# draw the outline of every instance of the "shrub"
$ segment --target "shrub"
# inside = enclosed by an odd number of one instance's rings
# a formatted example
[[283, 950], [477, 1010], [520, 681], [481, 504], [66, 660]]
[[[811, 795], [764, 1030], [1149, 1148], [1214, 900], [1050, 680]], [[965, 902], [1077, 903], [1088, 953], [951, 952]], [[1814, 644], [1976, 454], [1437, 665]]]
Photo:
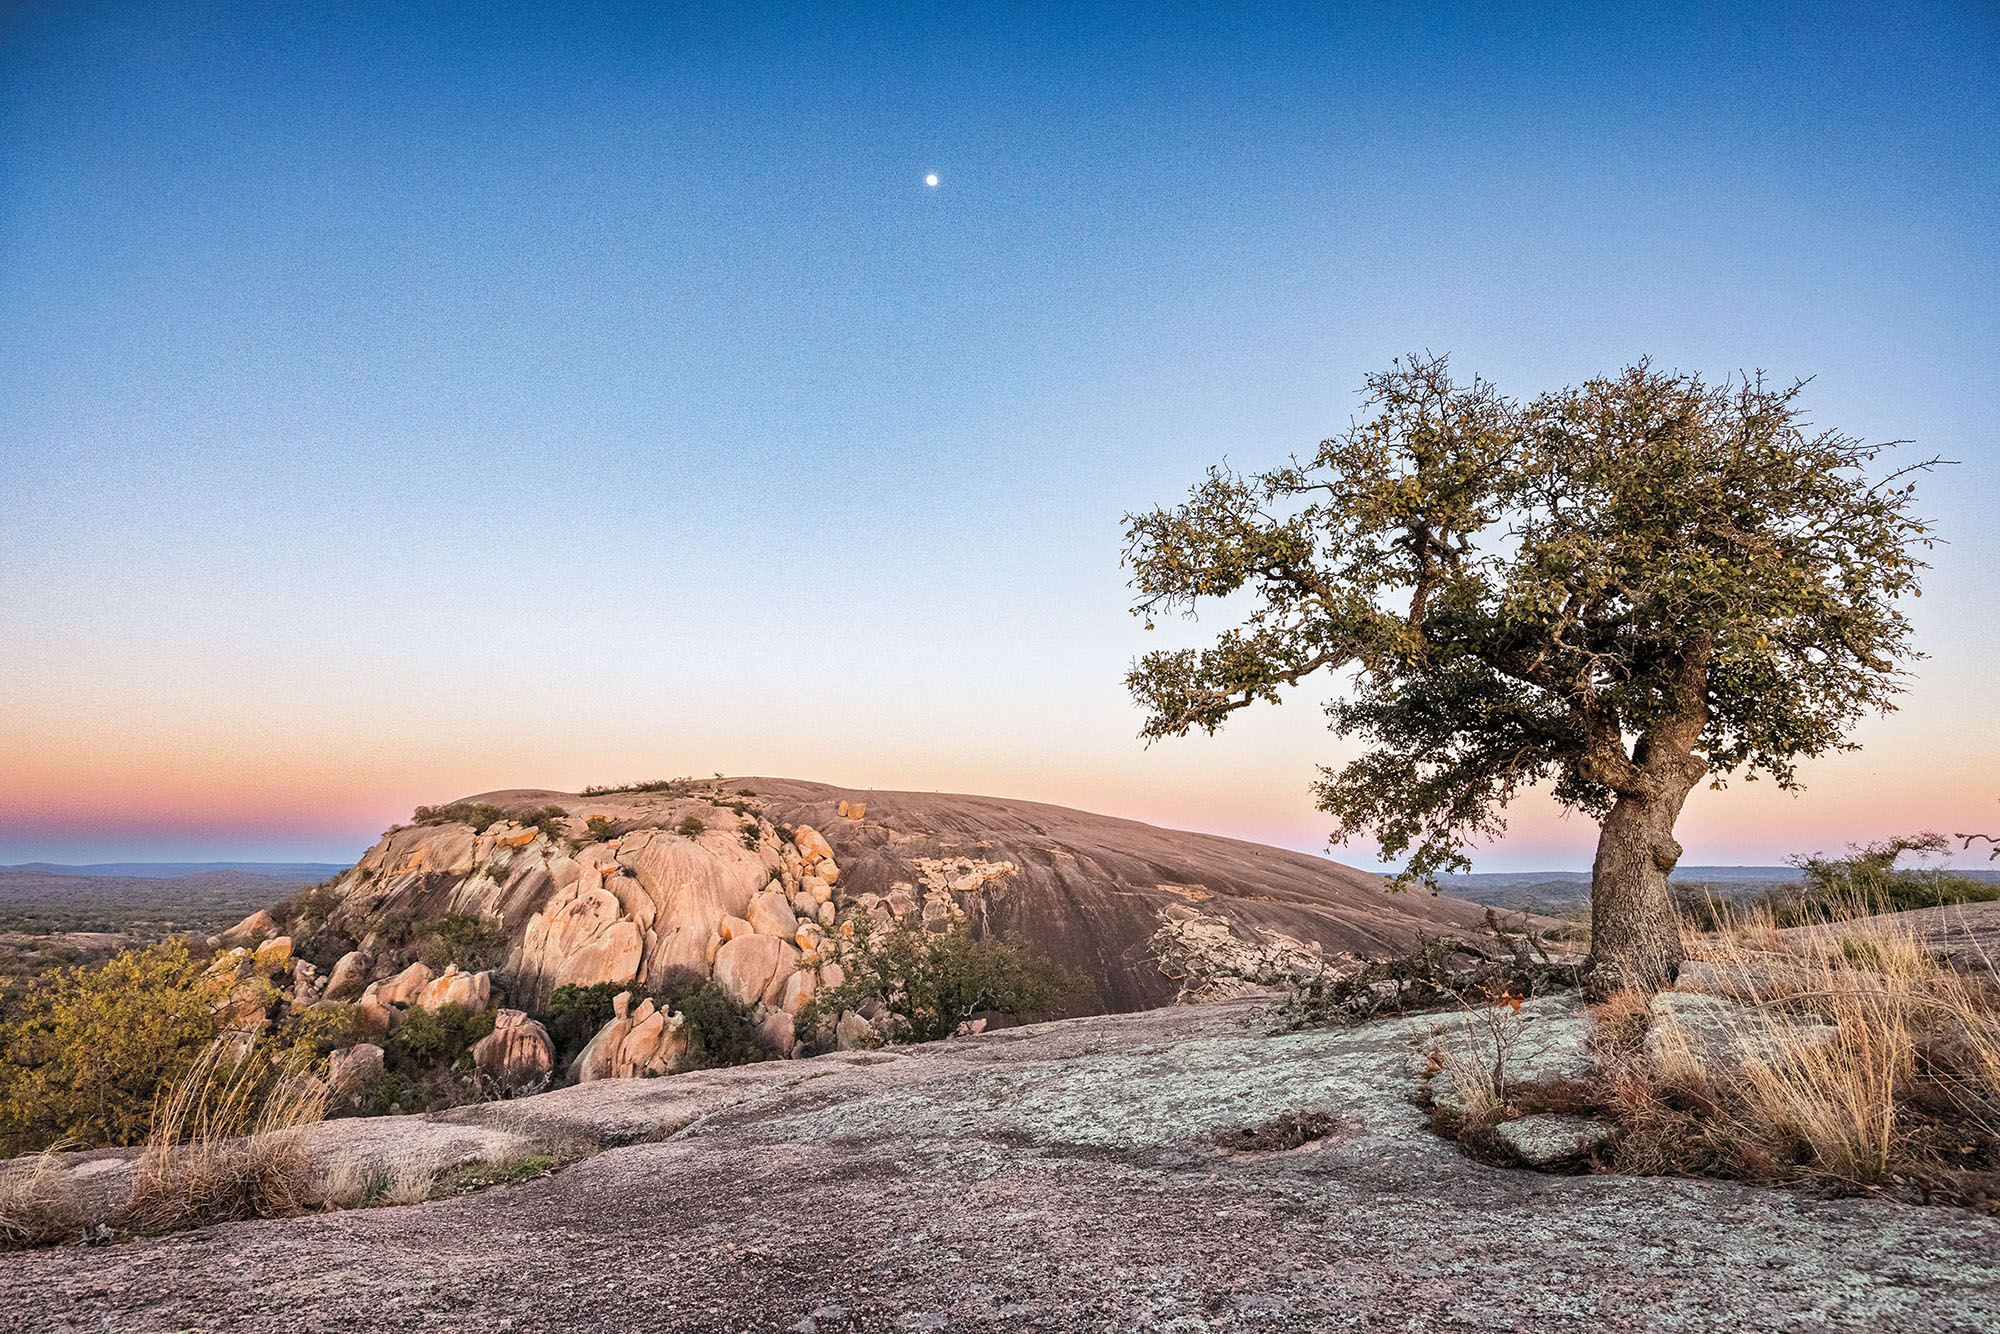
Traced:
[[0, 1027], [0, 1146], [9, 1154], [36, 1149], [62, 1139], [86, 1148], [136, 1144], [146, 1136], [157, 1091], [186, 1074], [216, 1031], [208, 991], [185, 945], [179, 941], [122, 952], [98, 968], [66, 968], [37, 979], [10, 1001]]
[[696, 816], [690, 815], [681, 820], [677, 827], [677, 832], [685, 837], [694, 838], [700, 835], [705, 829], [705, 823]]
[[613, 1017], [613, 1000], [620, 993], [630, 989], [628, 984], [607, 982], [584, 987], [569, 983], [558, 987], [551, 996], [548, 1012], [541, 1019], [557, 1048], [559, 1064], [567, 1064]]
[[584, 788], [581, 795], [590, 796], [629, 793], [660, 793], [672, 795], [682, 795], [693, 788], [695, 779], [683, 778], [655, 780], [619, 785], [591, 785]]
[[504, 925], [499, 921], [472, 914], [454, 912], [442, 918], [430, 929], [419, 950], [419, 959], [435, 971], [454, 964], [467, 972], [494, 967], [504, 955], [508, 937]]
[[386, 1057], [404, 1073], [413, 1073], [437, 1068], [449, 1069], [467, 1054], [472, 1045], [493, 1031], [496, 1012], [490, 1009], [475, 1014], [462, 1005], [452, 1003], [431, 1010], [413, 1007], [404, 1011], [401, 1020], [389, 1036], [385, 1049]]
[[1951, 849], [1943, 834], [1928, 832], [1919, 835], [1863, 845], [1850, 845], [1848, 857], [1832, 859], [1816, 855], [1790, 859], [1803, 872], [1797, 912], [1802, 921], [1828, 922], [1861, 915], [2000, 899], [2000, 885], [1985, 884], [1941, 867], [1897, 868], [1896, 863], [1904, 853], [1915, 854], [1920, 861]]
[[564, 835], [564, 823], [568, 817], [567, 809], [556, 805], [547, 805], [538, 808], [530, 807], [511, 813], [511, 818], [524, 827], [536, 829], [553, 844]]
[[748, 1009], [735, 1003], [713, 980], [687, 972], [668, 978], [655, 1002], [685, 1016], [682, 1032], [689, 1044], [677, 1067], [680, 1071], [728, 1067], [767, 1059], [770, 1054], [758, 1037]]
[[432, 826], [450, 823], [463, 823], [469, 825], [477, 832], [482, 833], [491, 825], [507, 817], [502, 809], [492, 804], [458, 801], [439, 806], [418, 806], [412, 819], [418, 826]]
[[586, 819], [586, 830], [591, 840], [605, 842], [616, 836], [616, 823], [604, 815], [593, 815]]
[[976, 941], [963, 923], [939, 934], [911, 921], [883, 930], [865, 915], [857, 923], [854, 952], [842, 961], [848, 977], [841, 986], [817, 995], [800, 1017], [808, 1032], [833, 1015], [876, 1000], [903, 1021], [897, 1041], [924, 1042], [951, 1036], [976, 1013], [991, 1010], [1018, 1017], [1032, 1017], [1044, 1013], [1078, 987], [1077, 981], [1046, 959], [1016, 945], [995, 941]]
[[330, 881], [303, 890], [273, 908], [273, 915], [295, 938], [306, 933], [305, 928], [324, 923], [343, 900]]

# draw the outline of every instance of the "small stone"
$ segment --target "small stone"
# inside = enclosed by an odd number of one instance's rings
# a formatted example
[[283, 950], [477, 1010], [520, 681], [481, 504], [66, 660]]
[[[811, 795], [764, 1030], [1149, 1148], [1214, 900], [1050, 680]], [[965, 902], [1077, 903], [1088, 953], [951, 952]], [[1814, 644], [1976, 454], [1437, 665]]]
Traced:
[[1544, 1166], [1580, 1157], [1596, 1149], [1610, 1137], [1611, 1128], [1608, 1124], [1573, 1115], [1541, 1114], [1502, 1123], [1494, 1128], [1497, 1136], [1525, 1161], [1535, 1166]]

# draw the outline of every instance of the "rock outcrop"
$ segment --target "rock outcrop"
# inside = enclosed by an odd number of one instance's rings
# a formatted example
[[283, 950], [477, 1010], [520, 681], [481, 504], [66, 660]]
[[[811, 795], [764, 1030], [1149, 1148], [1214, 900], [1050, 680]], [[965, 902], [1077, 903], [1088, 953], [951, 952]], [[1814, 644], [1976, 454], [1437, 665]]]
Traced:
[[[1313, 968], [1335, 953], [1378, 954], [1483, 918], [1483, 908], [1440, 897], [1387, 895], [1380, 879], [1304, 854], [1021, 802], [920, 793], [854, 793], [790, 780], [748, 779], [644, 785], [636, 790], [579, 794], [524, 789], [487, 793], [423, 813], [427, 823], [393, 829], [328, 888], [335, 901], [325, 934], [355, 942], [320, 978], [266, 912], [231, 928], [251, 971], [289, 984], [294, 1005], [352, 1001], [361, 1027], [381, 1039], [413, 1008], [544, 1014], [558, 989], [611, 984], [641, 998], [684, 976], [711, 977], [779, 1051], [796, 1047], [800, 1011], [842, 980], [858, 924], [904, 923], [1017, 940], [1087, 980], [1068, 1012], [1135, 1009], [1216, 994]], [[679, 1020], [644, 1003], [618, 1013], [573, 1063], [583, 1080], [670, 1070], [686, 1045]], [[439, 969], [416, 958], [426, 923], [479, 924], [453, 938], [498, 941], [476, 964], [468, 953]], [[488, 1055], [511, 1088], [536, 1078], [533, 1031], [512, 1020]], [[232, 983], [229, 1023], [256, 1032], [268, 997]], [[848, 1044], [882, 1040], [886, 1016], [866, 1015], [839, 1030]]]
[[489, 1086], [508, 1094], [536, 1091], [547, 1087], [554, 1073], [556, 1052], [554, 1044], [543, 1025], [519, 1010], [503, 1009], [497, 1012], [493, 1031], [472, 1046], [471, 1053], [474, 1069]]

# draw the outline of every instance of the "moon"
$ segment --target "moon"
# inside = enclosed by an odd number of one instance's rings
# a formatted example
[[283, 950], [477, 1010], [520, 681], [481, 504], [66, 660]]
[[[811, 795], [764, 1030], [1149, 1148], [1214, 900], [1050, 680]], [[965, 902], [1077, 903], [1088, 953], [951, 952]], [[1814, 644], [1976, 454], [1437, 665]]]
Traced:
[[926, 175], [924, 181], [927, 187], [936, 188], [939, 182], [939, 176], [934, 172]]

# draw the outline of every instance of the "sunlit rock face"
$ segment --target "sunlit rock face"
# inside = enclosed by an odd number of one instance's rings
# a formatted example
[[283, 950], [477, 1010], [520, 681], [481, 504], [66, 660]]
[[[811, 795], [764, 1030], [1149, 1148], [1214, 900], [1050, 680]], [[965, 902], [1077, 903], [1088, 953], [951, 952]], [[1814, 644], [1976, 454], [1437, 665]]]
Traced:
[[[1446, 897], [1386, 894], [1380, 878], [1305, 854], [1026, 802], [932, 793], [863, 792], [792, 780], [752, 778], [650, 785], [654, 790], [582, 794], [526, 789], [484, 793], [387, 835], [335, 883], [335, 925], [359, 946], [338, 970], [340, 995], [366, 985], [371, 1002], [398, 1005], [452, 999], [542, 1012], [558, 987], [612, 983], [642, 998], [680, 972], [711, 978], [763, 1020], [797, 1010], [832, 981], [856, 921], [900, 921], [1020, 941], [1088, 982], [1069, 1002], [1071, 1012], [1141, 1009], [1186, 998], [1188, 973], [1240, 971], [1246, 959], [1293, 971], [1334, 955], [1381, 955], [1447, 929], [1477, 925], [1484, 910]], [[436, 923], [455, 913], [490, 923], [505, 939], [493, 977], [417, 975], [394, 947], [414, 923]], [[651, 1066], [674, 1040], [664, 1021], [625, 1052], [626, 1033], [594, 1045], [592, 1071]]]

